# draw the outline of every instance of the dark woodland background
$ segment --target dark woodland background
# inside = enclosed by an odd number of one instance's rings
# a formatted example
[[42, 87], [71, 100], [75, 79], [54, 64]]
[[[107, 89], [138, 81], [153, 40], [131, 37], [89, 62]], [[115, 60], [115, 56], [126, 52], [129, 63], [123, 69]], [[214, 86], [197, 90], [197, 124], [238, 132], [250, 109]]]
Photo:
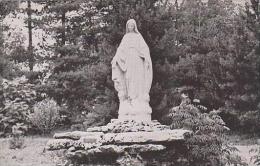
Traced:
[[[1, 0], [0, 5], [0, 112], [0, 137], [11, 137], [9, 149], [23, 148], [23, 141], [22, 136], [31, 136], [39, 134], [51, 135], [53, 131], [84, 130], [89, 127], [108, 124], [112, 118], [117, 118], [118, 100], [111, 77], [111, 61], [124, 34], [126, 21], [131, 18], [135, 19], [139, 29], [150, 49], [153, 66], [154, 77], [150, 95], [150, 104], [153, 110], [152, 117], [161, 123], [170, 125], [172, 129], [183, 128], [193, 131], [194, 135], [185, 142], [187, 149], [186, 154], [177, 160], [178, 165], [207, 166], [216, 166], [232, 164], [239, 165], [248, 165], [243, 163], [240, 157], [232, 154], [237, 149], [228, 143], [226, 132], [230, 134], [251, 136], [259, 138], [260, 129], [260, 0], [252, 0], [241, 6], [229, 0], [208, 0], [207, 2], [199, 0], [172, 1], [162, 0], [28, 0], [13, 1]], [[11, 31], [12, 27], [5, 23], [8, 16], [18, 17], [22, 13], [27, 16], [24, 20], [28, 41]], [[46, 35], [41, 37], [39, 45], [35, 47], [33, 33], [40, 29]], [[257, 154], [253, 157], [254, 163], [260, 165], [260, 148]], [[32, 8], [35, 4], [42, 5], [42, 10]], [[185, 99], [180, 98], [183, 93], [190, 97]], [[174, 151], [170, 151], [168, 156], [176, 156]], [[12, 151], [5, 150], [8, 154], [17, 154]], [[22, 2], [26, 7], [19, 7]], [[8, 155], [4, 157], [9, 163]], [[50, 36], [54, 42], [49, 41]], [[34, 149], [29, 151], [34, 154]], [[46, 162], [52, 161], [46, 158]], [[25, 151], [24, 155], [30, 154]]]
[[[2, 20], [9, 14], [26, 13], [28, 17], [25, 21], [27, 25], [29, 40], [28, 47], [23, 47], [18, 38], [10, 51], [6, 51], [4, 34], [9, 28], [2, 24], [0, 35], [0, 76], [2, 84], [0, 94], [1, 99], [0, 124], [1, 135], [5, 136], [10, 133], [13, 126], [18, 124], [25, 129], [27, 133], [48, 132], [48, 129], [38, 130], [29, 118], [40, 105], [59, 108], [59, 119], [56, 127], [74, 128], [78, 129], [95, 125], [102, 125], [117, 117], [118, 100], [111, 78], [111, 60], [125, 32], [125, 24], [128, 19], [133, 18], [137, 21], [138, 28], [150, 48], [154, 71], [154, 78], [150, 94], [151, 98], [150, 104], [153, 109], [152, 117], [164, 124], [172, 123], [167, 117], [171, 108], [180, 104], [180, 93], [184, 92], [188, 94], [194, 104], [198, 103], [205, 108], [203, 112], [217, 111], [232, 132], [254, 134], [259, 134], [260, 128], [260, 67], [260, 35], [259, 18], [260, 8], [258, 0], [252, 0], [244, 6], [239, 6], [228, 0], [221, 1], [211, 0], [204, 2], [197, 0], [187, 0], [183, 2], [172, 2], [156, 0], [64, 0], [38, 1], [28, 0], [26, 9], [20, 10], [16, 1], [0, 1], [0, 19]], [[32, 44], [33, 39], [31, 34], [34, 29], [41, 29], [54, 37], [56, 41], [54, 45], [43, 45], [41, 49], [51, 51], [53, 56], [39, 55]], [[43, 63], [50, 64], [47, 69], [40, 71], [35, 71], [35, 66]], [[31, 2], [40, 4], [44, 6], [43, 10], [39, 11], [31, 9]], [[28, 66], [29, 70], [22, 70], [17, 66], [22, 65]], [[27, 79], [18, 81], [24, 75]], [[34, 17], [42, 16], [40, 20]], [[43, 38], [43, 43], [49, 42]], [[77, 13], [71, 16], [71, 12]], [[15, 84], [13, 80], [18, 80]], [[34, 107], [38, 102], [38, 107]]]

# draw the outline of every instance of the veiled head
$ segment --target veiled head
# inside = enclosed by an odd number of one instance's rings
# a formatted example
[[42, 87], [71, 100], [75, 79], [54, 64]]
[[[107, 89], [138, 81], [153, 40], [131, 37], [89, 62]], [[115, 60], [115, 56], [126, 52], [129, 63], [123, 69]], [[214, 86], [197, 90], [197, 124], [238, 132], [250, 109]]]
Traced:
[[126, 33], [132, 32], [139, 33], [139, 30], [138, 32], [136, 21], [133, 19], [131, 19], [127, 21], [126, 26]]

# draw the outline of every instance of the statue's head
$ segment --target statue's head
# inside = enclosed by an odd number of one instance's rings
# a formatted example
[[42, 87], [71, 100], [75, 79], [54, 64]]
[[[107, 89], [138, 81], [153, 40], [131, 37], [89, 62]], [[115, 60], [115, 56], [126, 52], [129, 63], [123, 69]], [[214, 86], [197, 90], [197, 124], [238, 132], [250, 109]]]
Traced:
[[135, 33], [139, 33], [139, 30], [138, 32], [136, 21], [133, 19], [131, 19], [127, 21], [126, 26], [126, 33], [135, 32]]

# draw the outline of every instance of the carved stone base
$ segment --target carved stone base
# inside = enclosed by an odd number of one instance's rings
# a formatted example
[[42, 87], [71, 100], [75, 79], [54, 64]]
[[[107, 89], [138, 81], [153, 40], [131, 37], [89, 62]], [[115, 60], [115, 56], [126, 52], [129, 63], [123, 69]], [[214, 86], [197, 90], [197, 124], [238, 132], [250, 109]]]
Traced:
[[152, 110], [148, 102], [133, 100], [135, 101], [130, 102], [127, 100], [123, 100], [125, 101], [120, 101], [119, 109], [118, 114], [119, 114], [118, 119], [121, 120], [131, 120], [147, 122], [151, 122], [151, 116]]
[[[173, 151], [172, 155], [185, 149], [183, 144], [186, 137], [192, 133], [187, 130], [179, 129], [171, 130], [168, 126], [160, 124], [158, 121], [154, 120], [149, 122], [130, 120], [113, 119], [105, 126], [103, 126], [88, 128], [86, 132], [78, 131], [62, 133], [58, 133], [54, 135], [54, 139], [48, 141], [46, 148], [48, 150], [54, 150], [67, 149], [66, 156], [72, 163], [80, 163], [91, 164], [96, 163], [101, 164], [100, 161], [107, 165], [118, 161], [122, 163], [121, 159], [126, 159], [132, 156], [140, 155], [148, 160], [158, 158], [158, 160], [164, 159], [166, 155], [169, 156], [168, 152]], [[169, 158], [173, 160], [173, 157]], [[161, 155], [164, 157], [159, 157]]]

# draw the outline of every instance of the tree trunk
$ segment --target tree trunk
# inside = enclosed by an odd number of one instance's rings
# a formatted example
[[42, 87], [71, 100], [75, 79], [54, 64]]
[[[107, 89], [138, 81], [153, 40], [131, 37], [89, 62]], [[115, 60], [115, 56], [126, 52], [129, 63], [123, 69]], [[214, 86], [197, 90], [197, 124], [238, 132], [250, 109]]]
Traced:
[[28, 22], [28, 26], [29, 42], [28, 46], [29, 62], [29, 67], [30, 71], [33, 71], [34, 61], [33, 53], [32, 38], [32, 21], [31, 14], [32, 16], [31, 4], [31, 0], [27, 0], [27, 6], [28, 4], [27, 8]]
[[66, 41], [66, 26], [65, 28], [66, 24], [65, 26], [66, 18], [66, 13], [64, 12], [63, 11], [61, 19], [62, 21], [62, 46], [64, 46]]

